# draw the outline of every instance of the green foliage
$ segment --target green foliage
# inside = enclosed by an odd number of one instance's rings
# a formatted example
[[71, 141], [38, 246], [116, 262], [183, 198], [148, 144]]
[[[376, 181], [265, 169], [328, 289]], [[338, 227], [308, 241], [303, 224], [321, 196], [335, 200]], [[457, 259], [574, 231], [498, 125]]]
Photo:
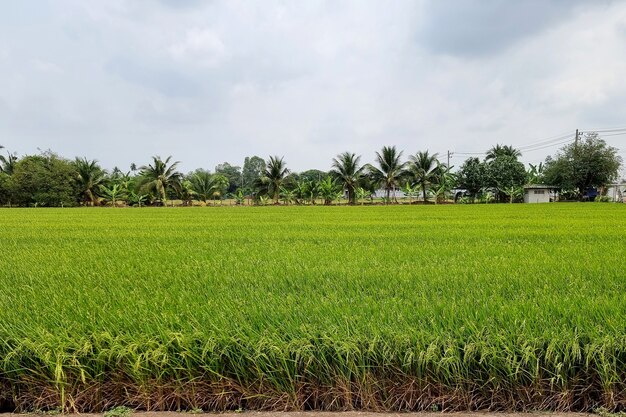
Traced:
[[176, 170], [177, 166], [180, 162], [170, 162], [173, 157], [169, 156], [164, 161], [158, 156], [152, 156], [153, 164], [145, 165], [140, 168], [141, 183], [140, 183], [142, 191], [154, 193], [157, 200], [165, 204], [168, 192], [173, 190], [175, 186], [179, 184], [182, 178], [182, 174]]
[[129, 417], [132, 415], [133, 411], [132, 409], [124, 406], [118, 406], [106, 411], [103, 413], [103, 417]]
[[432, 193], [436, 203], [442, 202], [446, 200], [451, 189], [453, 189], [456, 182], [456, 174], [451, 172], [452, 167], [449, 167], [436, 160], [436, 166], [433, 173], [431, 181], [431, 193]]
[[227, 177], [221, 174], [215, 173], [211, 178], [212, 198], [216, 200], [220, 200], [224, 198], [224, 197], [228, 191], [229, 187], [229, 181]]
[[194, 190], [192, 182], [188, 179], [183, 179], [175, 188], [176, 194], [178, 199], [182, 200], [184, 206], [191, 206], [193, 200], [196, 196], [196, 192]]
[[409, 167], [410, 179], [415, 185], [422, 189], [423, 202], [427, 202], [428, 198], [427, 191], [429, 187], [437, 181], [437, 171], [438, 165], [437, 154], [431, 154], [427, 151], [423, 152], [419, 152], [415, 155], [410, 157]]
[[580, 199], [588, 188], [599, 188], [617, 180], [622, 159], [617, 153], [617, 149], [609, 146], [595, 133], [585, 134], [585, 138], [578, 143], [572, 143], [565, 146], [553, 157], [547, 157], [545, 167], [545, 181], [551, 185], [559, 187], [563, 190], [577, 190]]
[[329, 174], [330, 173], [315, 169], [310, 169], [312, 170], [307, 170], [299, 173], [299, 180], [304, 181], [317, 182], [322, 180], [329, 176]]
[[527, 176], [526, 181], [527, 184], [545, 184], [545, 178], [544, 174], [545, 170], [545, 165], [541, 161], [538, 165], [529, 164], [529, 168], [527, 172]]
[[126, 194], [122, 187], [118, 184], [114, 184], [110, 187], [106, 187], [105, 185], [100, 185], [100, 189], [101, 193], [105, 199], [105, 201], [109, 203], [113, 206], [117, 206], [118, 201], [123, 198]]
[[334, 177], [327, 177], [321, 181], [316, 184], [317, 192], [320, 198], [324, 199], [324, 205], [329, 205], [336, 200], [340, 200], [343, 196], [343, 190], [341, 186]]
[[473, 206], [272, 207], [224, 210], [185, 209], [95, 210], [88, 208], [72, 210], [3, 210], [0, 221], [3, 236], [0, 263], [0, 384], [19, 408], [103, 411], [120, 404], [143, 409], [307, 409], [369, 408], [382, 410], [479, 409], [582, 409], [603, 406], [610, 410], [624, 403], [626, 364], [626, 296], [624, 234], [615, 232], [626, 228], [626, 204], [576, 204]]
[[238, 188], [242, 186], [242, 174], [241, 167], [232, 165], [225, 161], [224, 163], [217, 165], [215, 169], [215, 173], [224, 176], [228, 181], [228, 185], [225, 187], [224, 194], [229, 193], [233, 193]]
[[212, 174], [208, 171], [202, 169], [198, 169], [189, 175], [189, 180], [196, 197], [205, 202], [213, 197], [213, 194], [215, 190]]
[[[416, 196], [417, 196], [419, 189], [418, 190], [418, 185], [414, 186], [413, 187], [409, 181], [408, 181], [402, 186], [401, 191], [405, 194], [409, 201], [409, 203], [412, 203], [412, 198]], [[361, 187], [361, 190], [366, 191], [362, 189]]]
[[0, 172], [0, 206], [6, 205], [10, 205], [13, 191], [13, 184], [10, 176], [4, 172]]
[[399, 188], [401, 180], [406, 174], [405, 169], [406, 163], [401, 162], [402, 151], [398, 152], [395, 146], [384, 146], [380, 152], [376, 152], [376, 162], [378, 166], [368, 165], [367, 168], [370, 177], [375, 184], [385, 189], [386, 193], [386, 201], [390, 203], [392, 196], [392, 192]]
[[509, 145], [503, 145], [497, 144], [489, 149], [484, 160], [489, 161], [494, 160], [500, 157], [509, 157], [516, 160], [522, 155], [520, 151]]
[[362, 187], [358, 187], [356, 190], [356, 197], [363, 205], [363, 200], [366, 198], [371, 198], [372, 193], [368, 190]]
[[273, 198], [275, 203], [278, 203], [281, 187], [285, 178], [289, 174], [289, 170], [286, 168], [286, 164], [283, 157], [274, 156], [270, 156], [269, 160], [267, 161], [266, 168], [257, 186], [260, 194], [265, 194]]
[[8, 175], [12, 175], [16, 164], [18, 159], [16, 154], [8, 152], [6, 156], [0, 154], [0, 173], [4, 173]]
[[480, 191], [485, 185], [486, 181], [485, 164], [480, 161], [479, 158], [472, 157], [467, 159], [463, 164], [457, 174], [457, 186], [460, 188], [465, 189], [470, 193], [472, 201], [474, 200]]
[[507, 195], [505, 190], [522, 187], [526, 179], [526, 171], [524, 165], [513, 156], [503, 155], [489, 161], [486, 165], [485, 169], [486, 187], [493, 188], [496, 192], [496, 198], [502, 202], [502, 196]]
[[295, 185], [293, 189], [297, 204], [315, 204], [315, 201], [318, 196], [318, 192], [316, 184], [314, 181], [300, 179]]
[[76, 181], [77, 173], [74, 164], [50, 152], [45, 152], [40, 155], [26, 156], [16, 162], [11, 177], [11, 186], [10, 199], [14, 204], [26, 206], [44, 206], [49, 207], [76, 206], [80, 192]]
[[349, 204], [355, 204], [356, 200], [356, 195], [355, 191], [363, 175], [365, 167], [360, 166], [360, 156], [356, 156], [356, 154], [348, 152], [345, 152], [333, 158], [331, 175], [335, 176], [345, 188], [347, 191]]
[[105, 181], [105, 172], [98, 164], [96, 160], [89, 161], [85, 158], [76, 158], [74, 163], [77, 171], [77, 184], [79, 191], [83, 197], [83, 202], [92, 206], [98, 204], [98, 196], [101, 186], [103, 186]]
[[261, 158], [257, 156], [250, 157], [246, 157], [244, 161], [242, 172], [243, 181], [242, 188], [244, 189], [244, 193], [248, 194], [252, 192], [254, 185], [258, 182], [262, 175], [265, 170], [266, 166], [265, 161]]
[[599, 407], [595, 409], [594, 408], [593, 412], [601, 417], [626, 417], [626, 413], [625, 411], [613, 412], [609, 411], [606, 407]]

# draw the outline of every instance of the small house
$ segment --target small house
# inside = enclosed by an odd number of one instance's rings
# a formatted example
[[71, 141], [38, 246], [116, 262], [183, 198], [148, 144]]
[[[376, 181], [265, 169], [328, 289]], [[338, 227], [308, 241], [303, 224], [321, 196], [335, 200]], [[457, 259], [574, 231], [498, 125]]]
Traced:
[[626, 180], [620, 183], [608, 184], [603, 195], [606, 195], [609, 199], [609, 201], [616, 202], [626, 202]]
[[556, 200], [556, 193], [557, 187], [552, 186], [543, 184], [532, 184], [524, 186], [524, 203], [545, 203], [552, 202]]

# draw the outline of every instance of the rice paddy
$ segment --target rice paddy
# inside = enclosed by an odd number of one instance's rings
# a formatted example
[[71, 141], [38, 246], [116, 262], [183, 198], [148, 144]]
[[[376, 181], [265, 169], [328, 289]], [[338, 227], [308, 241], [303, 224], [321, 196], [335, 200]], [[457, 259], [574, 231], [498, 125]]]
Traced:
[[0, 409], [22, 411], [61, 408], [67, 411], [102, 411], [119, 405], [148, 410], [218, 410], [241, 409], [304, 410], [592, 410], [599, 407], [621, 411], [626, 405], [626, 205], [612, 204], [481, 205], [477, 206], [264, 207], [101, 209], [0, 209]]

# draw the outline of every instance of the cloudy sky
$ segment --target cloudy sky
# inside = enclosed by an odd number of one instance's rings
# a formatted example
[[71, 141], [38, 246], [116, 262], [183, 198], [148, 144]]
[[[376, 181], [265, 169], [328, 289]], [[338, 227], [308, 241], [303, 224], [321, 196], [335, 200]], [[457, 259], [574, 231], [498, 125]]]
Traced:
[[[283, 155], [292, 170], [329, 169], [331, 158], [345, 149], [362, 155], [367, 163], [383, 145], [396, 145], [408, 155], [423, 149], [441, 153], [455, 152], [450, 163], [460, 165], [468, 152], [480, 152], [497, 143], [525, 146], [550, 138], [573, 137], [573, 130], [626, 127], [626, 1], [529, 0], [375, 1], [125, 0], [23, 0], [0, 4], [0, 144], [20, 154], [50, 149], [66, 157], [82, 156], [98, 159], [107, 168], [146, 164], [151, 155], [173, 156], [185, 171], [200, 167], [212, 169], [223, 160], [240, 165], [246, 155]], [[560, 147], [556, 146], [524, 152], [524, 161], [537, 162]], [[626, 150], [626, 135], [605, 137], [611, 145]]]

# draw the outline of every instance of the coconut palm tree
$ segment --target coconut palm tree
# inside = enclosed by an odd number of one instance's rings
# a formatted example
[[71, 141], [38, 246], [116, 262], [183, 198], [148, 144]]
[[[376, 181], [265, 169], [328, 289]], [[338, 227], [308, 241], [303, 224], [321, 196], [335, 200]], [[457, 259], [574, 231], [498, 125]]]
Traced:
[[395, 201], [395, 191], [399, 186], [400, 181], [405, 174], [404, 170], [406, 163], [401, 162], [402, 151], [398, 152], [395, 146], [384, 146], [381, 151], [376, 153], [376, 160], [379, 167], [369, 165], [368, 168], [369, 173], [373, 181], [384, 188], [386, 192], [386, 201], [390, 201], [392, 191]]
[[141, 185], [144, 190], [154, 192], [159, 200], [164, 204], [167, 199], [167, 191], [182, 180], [182, 174], [175, 169], [179, 163], [178, 161], [170, 163], [172, 157], [168, 156], [164, 162], [159, 156], [152, 156], [153, 164], [145, 165], [140, 168], [140, 174], [142, 177]]
[[439, 166], [437, 158], [438, 154], [431, 154], [427, 151], [423, 152], [419, 151], [417, 154], [410, 157], [409, 170], [414, 182], [422, 191], [423, 201], [428, 202], [427, 193], [427, 188], [436, 180], [437, 170], [438, 166]]
[[457, 181], [457, 175], [451, 172], [452, 166], [440, 163], [437, 159], [436, 163], [437, 165], [434, 171], [433, 178], [431, 185], [431, 191], [434, 197], [435, 203], [444, 201], [449, 192], [454, 186]]
[[267, 194], [273, 198], [275, 204], [278, 204], [281, 186], [285, 178], [290, 172], [286, 167], [286, 163], [284, 161], [284, 157], [279, 158], [278, 156], [270, 156], [269, 160], [267, 161], [265, 170], [263, 173], [261, 180], [267, 187]]
[[105, 172], [98, 164], [97, 160], [89, 160], [86, 158], [76, 158], [74, 163], [77, 173], [77, 183], [79, 187], [85, 203], [93, 206], [98, 204], [98, 194], [101, 190], [101, 186], [105, 184]]
[[220, 204], [224, 197], [229, 186], [230, 182], [226, 176], [221, 174], [213, 174], [211, 180], [211, 189], [213, 200], [220, 198]]
[[[0, 172], [8, 175], [12, 175], [16, 164], [18, 159], [16, 154], [8, 152], [6, 157], [0, 154]], [[0, 146], [0, 149], [5, 148], [2, 146]]]
[[348, 200], [351, 205], [355, 204], [356, 200], [356, 195], [355, 191], [359, 181], [363, 175], [364, 167], [359, 167], [360, 156], [356, 156], [354, 153], [344, 152], [333, 159], [331, 174], [337, 178], [342, 182], [348, 193]]
[[492, 160], [500, 156], [510, 156], [516, 159], [522, 155], [520, 151], [509, 145], [503, 145], [497, 144], [488, 150], [485, 159], [486, 161]]
[[193, 185], [189, 179], [185, 179], [181, 181], [174, 187], [178, 198], [182, 201], [184, 206], [191, 206], [193, 199], [196, 195], [195, 191], [193, 189]]
[[208, 171], [202, 169], [198, 169], [191, 175], [189, 179], [191, 183], [192, 188], [196, 195], [199, 199], [206, 203], [213, 195], [214, 189], [213, 187], [212, 174]]

